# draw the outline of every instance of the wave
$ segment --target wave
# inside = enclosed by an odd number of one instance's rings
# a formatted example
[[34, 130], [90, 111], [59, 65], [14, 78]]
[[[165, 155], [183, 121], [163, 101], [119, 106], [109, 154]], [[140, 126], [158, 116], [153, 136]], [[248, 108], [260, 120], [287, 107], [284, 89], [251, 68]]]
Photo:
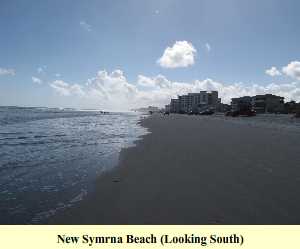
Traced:
[[[0, 125], [0, 191], [1, 197], [0, 210], [7, 210], [0, 218], [0, 224], [8, 220], [12, 220], [20, 224], [35, 222], [43, 223], [44, 219], [61, 208], [58, 204], [72, 205], [82, 200], [85, 196], [81, 189], [93, 188], [93, 183], [96, 177], [104, 171], [113, 168], [117, 163], [119, 153], [122, 147], [132, 146], [139, 136], [145, 134], [146, 130], [137, 124], [140, 118], [137, 114], [122, 113], [102, 114], [91, 111], [53, 110], [33, 108], [27, 108], [21, 109], [16, 107], [5, 110], [0, 108], [0, 123], [6, 122], [6, 125]], [[10, 210], [14, 210], [18, 205], [22, 205], [17, 217]], [[70, 195], [74, 197], [69, 199]]]

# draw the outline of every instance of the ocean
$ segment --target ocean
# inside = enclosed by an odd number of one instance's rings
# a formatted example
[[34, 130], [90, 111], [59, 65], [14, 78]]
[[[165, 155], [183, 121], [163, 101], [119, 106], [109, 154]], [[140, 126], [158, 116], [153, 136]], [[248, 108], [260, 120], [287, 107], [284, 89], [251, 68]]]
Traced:
[[80, 111], [68, 109], [41, 108], [0, 107], [0, 220], [0, 224], [42, 224], [54, 214], [79, 202], [91, 191], [93, 191], [95, 181], [101, 173], [117, 166], [120, 149], [133, 146], [135, 141], [142, 135], [146, 134], [147, 130], [138, 124], [143, 114], [131, 113], [108, 113], [104, 114], [97, 111]]

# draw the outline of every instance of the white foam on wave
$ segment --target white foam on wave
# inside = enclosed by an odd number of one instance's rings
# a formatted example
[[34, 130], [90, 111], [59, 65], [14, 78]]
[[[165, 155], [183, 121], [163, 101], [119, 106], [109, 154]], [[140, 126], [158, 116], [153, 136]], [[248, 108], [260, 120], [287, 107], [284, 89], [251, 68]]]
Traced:
[[32, 218], [29, 224], [39, 224], [45, 220], [46, 220], [53, 216], [58, 212], [70, 207], [74, 206], [74, 204], [83, 200], [87, 194], [88, 193], [87, 190], [83, 189], [82, 189], [79, 194], [78, 194], [73, 198], [66, 204], [62, 202], [59, 202], [55, 208], [45, 211], [38, 213]]

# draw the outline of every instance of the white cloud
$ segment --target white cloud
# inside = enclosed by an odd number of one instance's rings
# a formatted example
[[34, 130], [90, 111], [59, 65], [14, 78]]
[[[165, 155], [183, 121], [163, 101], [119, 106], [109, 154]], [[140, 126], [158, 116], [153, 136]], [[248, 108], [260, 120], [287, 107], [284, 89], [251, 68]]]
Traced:
[[43, 83], [41, 79], [38, 78], [33, 76], [32, 79], [33, 82], [38, 84], [42, 84]]
[[61, 74], [57, 73], [54, 75], [59, 78], [60, 76], [61, 78]]
[[147, 77], [142, 75], [138, 75], [138, 85], [148, 87], [165, 88], [166, 88], [170, 87], [171, 83], [170, 81], [166, 79], [166, 77], [162, 75], [158, 75], [152, 78]]
[[7, 75], [14, 76], [15, 74], [15, 70], [13, 69], [0, 68], [0, 76], [3, 75]]
[[54, 90], [60, 94], [60, 95], [67, 96], [71, 95], [71, 93], [69, 89], [69, 84], [61, 80], [57, 80], [53, 81], [50, 85]]
[[116, 70], [110, 73], [103, 71], [99, 71], [95, 77], [88, 80], [85, 87], [85, 91], [90, 97], [100, 101], [101, 105], [107, 106], [111, 109], [115, 109], [122, 110], [127, 109], [127, 107], [132, 106], [135, 101], [138, 91], [135, 85], [129, 83], [121, 70]]
[[159, 10], [155, 10], [155, 14], [159, 14], [161, 12]]
[[54, 80], [50, 85], [53, 89], [61, 95], [65, 96], [69, 96], [73, 95], [81, 97], [85, 95], [84, 90], [83, 92], [82, 86], [81, 86], [77, 84], [70, 84], [65, 82], [61, 80]]
[[266, 70], [265, 73], [268, 75], [273, 77], [281, 75], [280, 71], [275, 67], [274, 66], [272, 67], [271, 68]]
[[110, 73], [106, 71], [99, 71], [94, 78], [88, 79], [86, 83], [81, 85], [77, 84], [70, 84], [60, 80], [56, 80], [50, 84], [53, 89], [61, 95], [77, 98], [79, 105], [93, 107], [110, 110], [128, 110], [132, 108], [151, 105], [162, 106], [169, 103], [171, 98], [191, 92], [198, 92], [202, 90], [218, 90], [223, 103], [230, 103], [231, 98], [240, 96], [261, 94], [270, 93], [285, 97], [287, 101], [292, 100], [300, 101], [300, 82], [296, 82], [280, 84], [271, 84], [264, 86], [256, 84], [230, 83], [217, 82], [211, 79], [200, 80], [196, 80], [192, 82], [181, 82], [171, 81], [162, 75], [158, 75], [153, 77], [149, 77], [142, 75], [138, 75], [137, 84], [129, 83], [121, 70], [116, 70]]
[[138, 85], [142, 86], [143, 87], [154, 87], [156, 86], [154, 80], [150, 78], [146, 77], [142, 75], [138, 75], [138, 79], [137, 81]]
[[92, 31], [92, 26], [84, 21], [80, 21], [80, 26], [87, 31], [90, 31], [88, 32]]
[[197, 52], [195, 48], [194, 48], [192, 44], [186, 41], [176, 41], [174, 45], [171, 47], [167, 47], [164, 52], [161, 58], [158, 59], [157, 62], [161, 67], [170, 68], [187, 67], [193, 65], [195, 62], [195, 57]]
[[208, 53], [209, 52], [211, 51], [211, 46], [208, 42], [207, 44], [206, 42], [205, 47]]
[[300, 61], [293, 61], [291, 62], [286, 66], [282, 68], [282, 72], [288, 76], [295, 79], [300, 80]]

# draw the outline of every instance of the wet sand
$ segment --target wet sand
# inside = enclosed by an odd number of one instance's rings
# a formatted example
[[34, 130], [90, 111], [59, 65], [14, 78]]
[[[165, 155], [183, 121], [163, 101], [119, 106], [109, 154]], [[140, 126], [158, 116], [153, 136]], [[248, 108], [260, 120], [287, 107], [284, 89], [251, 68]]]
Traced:
[[119, 166], [99, 177], [95, 193], [91, 194], [82, 203], [59, 214], [50, 220], [50, 224], [300, 224], [300, 129], [295, 126], [270, 125], [268, 121], [254, 125], [256, 121], [245, 118], [234, 119], [221, 117], [174, 115], [166, 116], [154, 115], [141, 121], [141, 124], [149, 129], [150, 133], [137, 142], [137, 146], [122, 150], [120, 158]]

